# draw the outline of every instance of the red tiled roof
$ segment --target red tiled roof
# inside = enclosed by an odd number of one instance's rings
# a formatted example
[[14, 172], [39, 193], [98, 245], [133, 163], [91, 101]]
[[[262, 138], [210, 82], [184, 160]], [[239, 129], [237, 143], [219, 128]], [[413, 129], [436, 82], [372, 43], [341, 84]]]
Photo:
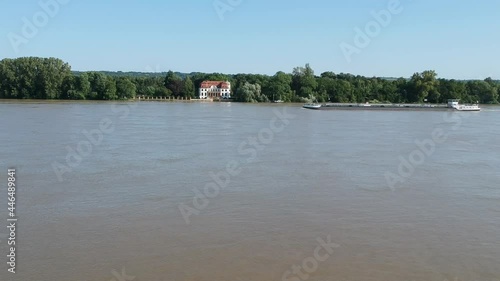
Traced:
[[216, 88], [228, 89], [230, 88], [230, 84], [228, 82], [222, 81], [203, 81], [201, 84], [200, 88], [210, 88], [213, 86], [218, 87]]

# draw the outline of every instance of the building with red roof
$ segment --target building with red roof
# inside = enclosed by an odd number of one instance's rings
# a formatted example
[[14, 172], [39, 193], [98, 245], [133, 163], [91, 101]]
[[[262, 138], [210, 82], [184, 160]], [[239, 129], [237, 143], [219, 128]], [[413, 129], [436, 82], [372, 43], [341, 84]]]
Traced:
[[218, 98], [227, 99], [231, 98], [231, 85], [229, 81], [203, 81], [200, 86], [199, 93], [199, 98], [202, 99], [209, 99]]

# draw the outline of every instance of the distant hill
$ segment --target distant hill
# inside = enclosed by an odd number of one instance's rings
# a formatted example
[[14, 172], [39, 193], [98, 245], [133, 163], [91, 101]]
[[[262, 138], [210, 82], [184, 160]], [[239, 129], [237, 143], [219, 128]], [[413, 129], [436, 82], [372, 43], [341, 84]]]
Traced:
[[[116, 71], [92, 71], [95, 72], [101, 73], [103, 74], [114, 77], [165, 77], [167, 74], [167, 72], [136, 72], [132, 71], [128, 72]], [[199, 73], [195, 72], [189, 73], [184, 73], [176, 72], [174, 73], [184, 79], [185, 77], [189, 76], [193, 76]], [[71, 72], [75, 75], [79, 75], [82, 73], [88, 72], [86, 71], [73, 71]]]
[[[167, 74], [167, 72], [139, 72], [131, 71], [127, 72], [117, 71], [91, 71], [96, 72], [104, 74], [109, 76], [116, 77], [165, 77]], [[188, 76], [193, 77], [198, 74], [205, 74], [205, 73], [198, 72], [185, 73], [177, 72], [174, 73], [183, 79], [184, 79]], [[401, 78], [395, 77], [375, 77], [377, 78], [389, 81], [395, 81]], [[483, 80], [481, 79], [456, 79], [456, 81], [461, 81], [465, 82]], [[88, 71], [72, 71], [75, 76]], [[234, 77], [234, 74], [228, 74], [229, 77]], [[500, 83], [500, 80], [492, 80], [497, 83]], [[409, 78], [402, 78], [408, 81], [411, 79]], [[247, 75], [252, 75], [251, 73]]]

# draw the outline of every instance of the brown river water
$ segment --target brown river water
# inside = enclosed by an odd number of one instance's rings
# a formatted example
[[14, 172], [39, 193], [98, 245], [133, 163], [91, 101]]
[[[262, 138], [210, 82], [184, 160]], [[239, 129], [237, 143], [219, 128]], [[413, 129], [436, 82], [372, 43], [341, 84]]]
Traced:
[[[0, 102], [0, 187], [0, 250], [3, 262], [0, 268], [0, 280], [93, 281], [317, 281], [321, 280], [358, 281], [479, 281], [500, 280], [500, 107], [486, 107], [481, 112], [413, 111], [316, 111], [302, 109], [299, 105], [260, 105], [225, 103], [163, 103], [159, 102], [115, 103], [14, 102]], [[7, 272], [7, 168], [15, 168], [17, 185], [16, 274]]]

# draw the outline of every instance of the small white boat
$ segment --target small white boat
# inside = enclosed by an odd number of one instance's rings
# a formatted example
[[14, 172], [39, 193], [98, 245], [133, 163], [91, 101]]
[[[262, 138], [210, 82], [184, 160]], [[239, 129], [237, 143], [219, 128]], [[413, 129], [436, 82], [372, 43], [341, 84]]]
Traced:
[[448, 101], [448, 107], [452, 108], [458, 111], [480, 111], [481, 109], [478, 104], [466, 105], [460, 105], [458, 99], [451, 99], [449, 100]]
[[304, 103], [303, 108], [310, 109], [319, 109], [321, 108], [321, 104], [305, 104]]
[[455, 108], [457, 111], [479, 111], [482, 109], [476, 104], [472, 105], [459, 105], [459, 106]]

